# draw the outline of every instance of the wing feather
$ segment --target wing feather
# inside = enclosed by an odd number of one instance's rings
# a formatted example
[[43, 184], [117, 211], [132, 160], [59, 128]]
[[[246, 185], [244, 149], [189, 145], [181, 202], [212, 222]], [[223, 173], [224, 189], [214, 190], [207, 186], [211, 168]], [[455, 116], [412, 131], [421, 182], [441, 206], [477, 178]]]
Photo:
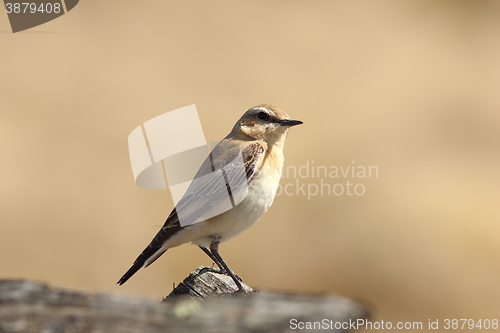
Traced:
[[195, 223], [199, 219], [216, 212], [223, 200], [229, 197], [236, 198], [241, 201], [245, 194], [246, 185], [255, 174], [266, 150], [266, 142], [251, 142], [240, 146], [225, 139], [217, 145], [205, 160], [188, 189], [166, 220], [163, 226], [144, 250], [135, 261], [133, 265], [117, 283], [122, 285], [139, 269], [147, 262], [147, 266], [155, 261], [165, 250], [161, 251], [162, 245], [171, 237], [188, 225]]

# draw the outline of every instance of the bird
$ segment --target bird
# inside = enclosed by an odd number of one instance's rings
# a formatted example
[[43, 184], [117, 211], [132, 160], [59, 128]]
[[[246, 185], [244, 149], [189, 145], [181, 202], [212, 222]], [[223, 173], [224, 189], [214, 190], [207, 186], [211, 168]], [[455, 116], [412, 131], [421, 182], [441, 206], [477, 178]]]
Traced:
[[[215, 146], [203, 163], [186, 192], [175, 206], [162, 227], [149, 244], [137, 258], [131, 267], [116, 283], [122, 285], [141, 268], [149, 266], [169, 249], [190, 242], [205, 252], [219, 268], [221, 272], [229, 275], [240, 292], [244, 292], [239, 278], [230, 269], [219, 253], [220, 244], [238, 235], [251, 226], [268, 210], [274, 200], [281, 176], [284, 162], [283, 148], [289, 128], [304, 123], [298, 120], [291, 120], [285, 112], [276, 106], [268, 104], [261, 104], [247, 110], [236, 123], [229, 134]], [[226, 207], [229, 197], [230, 207]]]

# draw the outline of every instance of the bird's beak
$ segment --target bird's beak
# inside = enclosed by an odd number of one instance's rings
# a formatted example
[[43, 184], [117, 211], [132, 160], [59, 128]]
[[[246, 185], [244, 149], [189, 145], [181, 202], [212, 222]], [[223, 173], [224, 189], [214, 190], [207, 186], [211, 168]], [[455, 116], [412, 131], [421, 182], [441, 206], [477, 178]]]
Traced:
[[282, 120], [278, 122], [280, 125], [290, 127], [298, 125], [303, 124], [303, 122], [298, 120]]

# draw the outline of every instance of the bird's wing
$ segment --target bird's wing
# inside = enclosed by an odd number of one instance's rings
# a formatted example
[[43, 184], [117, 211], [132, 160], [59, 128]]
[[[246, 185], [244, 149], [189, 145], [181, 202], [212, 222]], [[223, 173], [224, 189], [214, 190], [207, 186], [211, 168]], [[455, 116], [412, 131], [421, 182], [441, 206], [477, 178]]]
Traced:
[[213, 150], [203, 164], [185, 194], [175, 207], [180, 225], [185, 226], [201, 221], [220, 214], [228, 210], [243, 200], [246, 195], [247, 183], [254, 175], [258, 166], [259, 159], [263, 157], [265, 149], [262, 143], [249, 143], [241, 147], [229, 141], [222, 141]]
[[231, 208], [228, 204], [234, 205], [242, 201], [246, 193], [248, 181], [253, 177], [266, 150], [265, 142], [253, 142], [239, 146], [225, 139], [219, 143], [209, 155], [200, 168], [190, 186], [170, 214], [163, 226], [150, 243], [139, 256], [126, 274], [119, 280], [118, 284], [123, 284], [139, 269], [145, 265], [148, 266], [167, 250], [160, 251], [164, 243], [171, 237], [186, 226], [217, 215]]

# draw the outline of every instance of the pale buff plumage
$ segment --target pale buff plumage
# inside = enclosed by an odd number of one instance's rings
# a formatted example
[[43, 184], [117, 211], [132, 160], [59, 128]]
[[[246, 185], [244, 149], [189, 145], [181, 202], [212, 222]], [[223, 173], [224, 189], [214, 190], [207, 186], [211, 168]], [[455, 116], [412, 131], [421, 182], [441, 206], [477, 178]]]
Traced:
[[[246, 173], [245, 184], [248, 190], [244, 199], [232, 208], [219, 215], [194, 223], [197, 215], [205, 206], [210, 208], [209, 201], [220, 198], [227, 189], [214, 186], [213, 191], [206, 195], [201, 195], [199, 186], [191, 186], [170, 215], [162, 228], [148, 246], [118, 283], [123, 284], [139, 269], [152, 263], [168, 249], [190, 242], [197, 245], [212, 258], [219, 267], [230, 275], [240, 290], [242, 290], [240, 283], [224, 262], [218, 253], [218, 245], [236, 236], [254, 224], [270, 206], [274, 199], [281, 175], [284, 160], [283, 148], [287, 133], [289, 127], [303, 123], [299, 121], [290, 120], [287, 114], [275, 106], [264, 104], [249, 109], [237, 122], [230, 133], [212, 151], [212, 165], [208, 158], [200, 169], [199, 173], [210, 165], [224, 166], [229, 178], [233, 169], [238, 170], [229, 162], [234, 146], [242, 154]], [[182, 221], [187, 223], [179, 223], [179, 215]], [[233, 193], [235, 197], [239, 194]]]

